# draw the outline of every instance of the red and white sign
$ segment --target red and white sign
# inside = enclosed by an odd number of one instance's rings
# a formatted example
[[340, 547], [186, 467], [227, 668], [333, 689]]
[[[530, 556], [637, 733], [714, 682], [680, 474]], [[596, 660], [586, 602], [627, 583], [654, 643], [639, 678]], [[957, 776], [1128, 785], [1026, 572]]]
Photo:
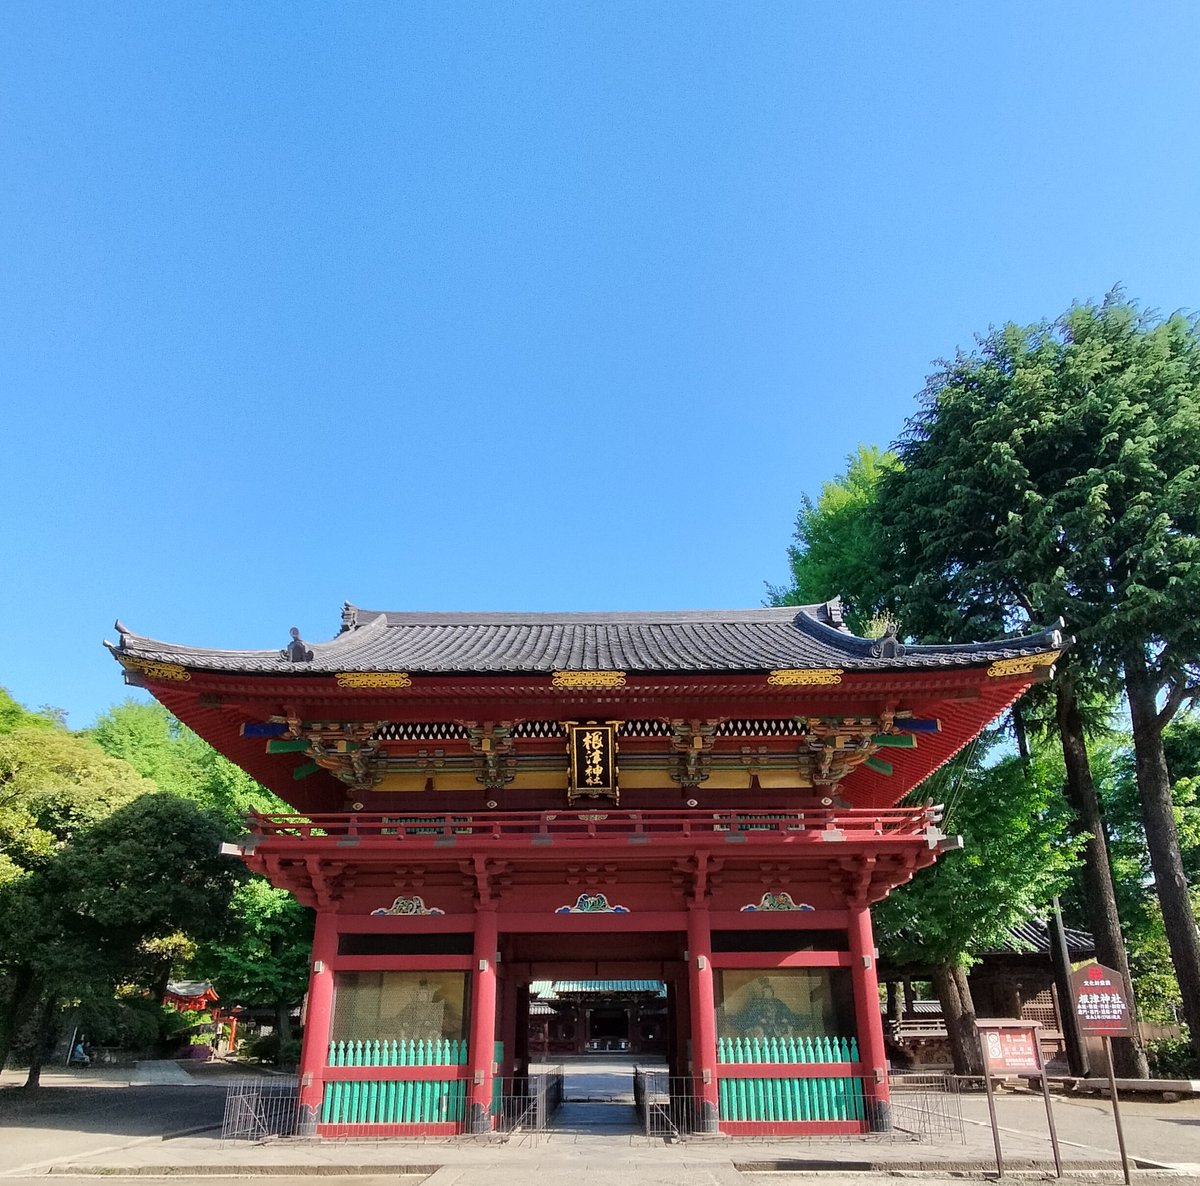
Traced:
[[1134, 1030], [1131, 1020], [1124, 980], [1120, 973], [1097, 963], [1091, 963], [1072, 973], [1070, 978], [1073, 1007], [1080, 1024], [1080, 1033], [1089, 1036], [1133, 1036]]
[[979, 1021], [978, 1029], [987, 1072], [1004, 1075], [1041, 1075], [1043, 1067], [1037, 1033], [1038, 1023], [1005, 1019], [987, 1019]]

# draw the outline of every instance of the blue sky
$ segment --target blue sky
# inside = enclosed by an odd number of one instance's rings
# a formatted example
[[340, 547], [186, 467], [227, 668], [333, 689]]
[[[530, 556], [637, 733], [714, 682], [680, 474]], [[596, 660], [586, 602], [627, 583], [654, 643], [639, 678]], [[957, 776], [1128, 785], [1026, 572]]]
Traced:
[[101, 643], [117, 615], [137, 632], [205, 646], [282, 647], [293, 623], [314, 640], [335, 634], [342, 600], [389, 609], [642, 609], [752, 606], [785, 574], [785, 550], [802, 493], [816, 494], [860, 441], [888, 443], [901, 429], [930, 365], [994, 323], [1045, 317], [1118, 284], [1162, 310], [1198, 307], [1200, 176], [1200, 7], [1189, 3], [954, 4], [442, 3], [73, 4], [11, 0], [0, 9], [0, 383], [3, 431], [0, 526], [0, 681], [25, 703], [62, 705], [79, 728], [125, 691]]

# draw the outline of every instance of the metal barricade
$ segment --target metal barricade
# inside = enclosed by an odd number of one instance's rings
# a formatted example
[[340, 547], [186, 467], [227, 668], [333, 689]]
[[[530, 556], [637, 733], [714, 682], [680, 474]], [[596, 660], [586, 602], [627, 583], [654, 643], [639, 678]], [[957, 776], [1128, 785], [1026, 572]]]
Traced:
[[965, 1143], [965, 1137], [958, 1077], [946, 1072], [892, 1074], [889, 1079], [891, 1105], [892, 1131], [896, 1137], [926, 1142], [935, 1141]]
[[563, 1100], [563, 1070], [560, 1065], [549, 1071], [518, 1077], [496, 1078], [492, 1110], [493, 1130], [501, 1133], [544, 1132], [549, 1128], [550, 1122]]
[[634, 1074], [634, 1104], [645, 1136], [670, 1140], [683, 1140], [693, 1133], [701, 1131], [698, 1102], [694, 1094], [692, 1078], [671, 1076], [665, 1071], [636, 1068]]
[[297, 1077], [257, 1077], [231, 1083], [227, 1089], [221, 1136], [222, 1141], [239, 1140], [259, 1141], [270, 1138], [296, 1135], [299, 1127], [299, 1086]]

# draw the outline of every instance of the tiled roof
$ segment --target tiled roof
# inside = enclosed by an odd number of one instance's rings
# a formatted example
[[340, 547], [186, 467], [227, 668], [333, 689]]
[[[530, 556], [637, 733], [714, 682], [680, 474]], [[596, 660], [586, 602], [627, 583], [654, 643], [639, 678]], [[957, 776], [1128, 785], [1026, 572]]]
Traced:
[[[1046, 955], [1050, 953], [1049, 927], [1046, 921], [1034, 919], [1010, 928], [1006, 938], [999, 943], [985, 950], [982, 954], [1029, 954], [1034, 953]], [[1093, 938], [1089, 932], [1069, 927], [1064, 928], [1069, 957], [1075, 961], [1095, 956], [1095, 946]]]
[[211, 981], [203, 980], [201, 981], [168, 981], [166, 991], [170, 994], [180, 998], [197, 998], [209, 993], [216, 994]]
[[1066, 643], [1058, 628], [999, 642], [937, 646], [899, 645], [893, 640], [873, 641], [853, 636], [842, 624], [837, 600], [822, 605], [717, 611], [543, 614], [395, 613], [345, 607], [342, 632], [328, 643], [298, 643], [299, 662], [285, 649], [242, 651], [180, 646], [137, 635], [117, 624], [121, 635], [117, 655], [211, 671], [289, 675], [380, 671], [438, 674], [535, 674], [559, 671], [622, 671], [631, 673], [738, 672], [837, 667], [847, 670], [923, 669], [968, 666], [1059, 649]]

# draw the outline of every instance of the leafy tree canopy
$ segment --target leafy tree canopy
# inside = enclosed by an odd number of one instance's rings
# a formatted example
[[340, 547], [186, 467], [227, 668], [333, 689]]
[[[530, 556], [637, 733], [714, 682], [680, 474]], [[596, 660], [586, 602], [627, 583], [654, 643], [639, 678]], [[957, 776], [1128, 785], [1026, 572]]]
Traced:
[[87, 739], [45, 723], [23, 724], [0, 735], [0, 883], [12, 880], [22, 872], [43, 867], [66, 842], [141, 795], [156, 789], [125, 763], [112, 758]]
[[1186, 661], [1200, 647], [1200, 622], [1190, 610], [1200, 595], [1200, 343], [1195, 322], [1178, 315], [1162, 320], [1141, 311], [1116, 291], [1100, 305], [1078, 304], [1057, 320], [1023, 327], [1010, 324], [985, 336], [974, 353], [960, 353], [931, 376], [898, 451], [903, 467], [883, 475], [878, 508], [893, 577], [893, 595], [913, 631], [956, 639], [983, 638], [1005, 629], [1065, 617], [1093, 665], [1113, 676], [1129, 641], [1160, 640], [1165, 662]]
[[270, 1007], [299, 1000], [306, 988], [314, 919], [313, 912], [299, 904], [288, 892], [272, 887], [264, 878], [253, 876], [238, 887], [229, 905], [230, 926], [221, 937], [201, 945], [191, 966], [193, 974], [214, 981], [224, 998], [249, 1006]]
[[816, 501], [805, 494], [796, 519], [794, 542], [787, 548], [792, 582], [786, 586], [768, 586], [768, 597], [772, 605], [799, 605], [821, 603], [835, 596], [841, 596], [850, 628], [860, 634], [868, 634], [888, 584], [881, 566], [877, 508], [879, 483], [882, 475], [899, 469], [897, 455], [872, 445], [862, 445], [848, 458], [846, 471], [824, 485]]
[[232, 830], [240, 830], [242, 817], [250, 809], [287, 812], [290, 808], [176, 719], [161, 704], [126, 700], [100, 717], [90, 733], [98, 745], [111, 756], [122, 759], [163, 790], [180, 795], [219, 813]]
[[932, 867], [920, 871], [875, 910], [882, 945], [897, 962], [969, 965], [975, 953], [1004, 941], [1011, 927], [1044, 914], [1078, 858], [1079, 843], [1064, 837], [1064, 808], [1060, 794], [1061, 766], [1046, 757], [1035, 758], [1028, 766], [1017, 756], [1007, 756], [988, 766], [961, 759], [943, 828], [963, 836], [963, 850], [944, 853]]

